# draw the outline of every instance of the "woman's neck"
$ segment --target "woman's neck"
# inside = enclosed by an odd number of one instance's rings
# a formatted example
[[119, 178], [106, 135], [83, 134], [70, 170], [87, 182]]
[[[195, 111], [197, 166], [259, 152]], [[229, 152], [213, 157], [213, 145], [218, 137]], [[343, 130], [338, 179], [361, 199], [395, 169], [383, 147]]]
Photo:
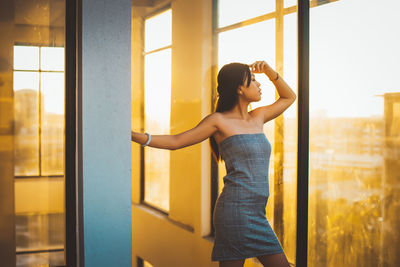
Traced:
[[233, 114], [241, 118], [242, 119], [247, 120], [249, 117], [250, 116], [248, 112], [248, 107], [250, 103], [246, 101], [239, 99], [239, 100], [237, 104], [232, 110], [232, 114]]

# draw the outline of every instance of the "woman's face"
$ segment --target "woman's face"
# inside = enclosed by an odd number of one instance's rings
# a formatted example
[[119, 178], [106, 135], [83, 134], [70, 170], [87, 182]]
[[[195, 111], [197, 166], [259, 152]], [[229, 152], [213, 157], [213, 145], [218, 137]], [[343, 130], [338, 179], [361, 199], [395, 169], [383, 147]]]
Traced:
[[247, 77], [244, 83], [244, 85], [240, 86], [239, 91], [239, 97], [244, 97], [246, 101], [253, 102], [260, 101], [261, 99], [261, 92], [260, 85], [261, 85], [257, 80], [256, 82], [254, 74], [251, 74], [251, 81], [249, 86], [247, 88]]

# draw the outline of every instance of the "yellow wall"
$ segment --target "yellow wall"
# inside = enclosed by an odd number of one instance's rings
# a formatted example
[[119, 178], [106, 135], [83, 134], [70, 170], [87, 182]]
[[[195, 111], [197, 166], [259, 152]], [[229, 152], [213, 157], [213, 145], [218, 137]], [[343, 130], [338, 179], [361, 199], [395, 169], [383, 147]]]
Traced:
[[[211, 188], [210, 151], [208, 139], [199, 144], [179, 150], [171, 151], [170, 192], [170, 210], [168, 216], [162, 213], [140, 204], [140, 146], [132, 142], [132, 188], [133, 266], [136, 266], [136, 257], [140, 257], [157, 267], [186, 266], [218, 266], [218, 262], [211, 262], [211, 253], [214, 241], [209, 237], [211, 225]], [[143, 17], [156, 11], [170, 3], [172, 10], [172, 91], [171, 134], [175, 134], [192, 128], [211, 111], [212, 26], [212, 0], [176, 0], [171, 2], [157, 0], [154, 7], [139, 7], [133, 6], [132, 33], [132, 130], [137, 131], [143, 131], [143, 63], [142, 55]], [[245, 266], [260, 266], [249, 260]]]
[[39, 214], [60, 213], [64, 213], [64, 177], [58, 177], [46, 178], [43, 177], [39, 178], [33, 178], [15, 179], [15, 214]]

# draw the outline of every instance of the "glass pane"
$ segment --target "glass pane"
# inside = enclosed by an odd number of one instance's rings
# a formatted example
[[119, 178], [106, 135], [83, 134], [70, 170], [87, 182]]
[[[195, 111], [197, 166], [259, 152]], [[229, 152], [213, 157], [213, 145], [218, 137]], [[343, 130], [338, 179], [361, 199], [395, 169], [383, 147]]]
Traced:
[[[170, 134], [171, 92], [171, 49], [167, 49], [152, 54], [146, 55], [145, 60], [145, 131], [155, 134]], [[169, 150], [163, 150], [155, 148], [145, 147], [145, 201], [167, 211], [169, 210], [169, 184], [170, 162], [170, 154]]]
[[14, 71], [14, 132], [15, 136], [14, 147], [14, 176], [39, 175], [39, 98], [38, 94], [39, 90], [39, 72], [26, 72]]
[[39, 74], [38, 72], [24, 71], [14, 71], [13, 76], [14, 74], [13, 86], [14, 92], [21, 91], [32, 90], [36, 92], [37, 94], [39, 87]]
[[27, 250], [39, 250], [60, 249], [64, 249], [64, 238], [63, 234], [64, 228], [64, 216], [61, 212], [56, 214], [36, 215], [16, 215], [16, 225], [17, 233], [16, 231], [17, 252]]
[[239, 0], [218, 0], [218, 27], [224, 27], [236, 23], [249, 19], [262, 15], [270, 13], [275, 11], [275, 1], [255, 0], [249, 0], [245, 1]]
[[[17, 253], [21, 252], [47, 250], [64, 250], [64, 244], [65, 221], [64, 210], [64, 178], [25, 178], [25, 179], [15, 179], [15, 213], [16, 235], [16, 249]], [[33, 260], [35, 256], [27, 258]]]
[[145, 24], [145, 50], [146, 52], [167, 46], [172, 44], [172, 13], [171, 9], [166, 11], [148, 19], [146, 19]]
[[[282, 183], [280, 183], [280, 191], [283, 195], [283, 203], [279, 205], [282, 206], [283, 215], [281, 228], [283, 237], [282, 244], [286, 255], [290, 263], [295, 263], [296, 247], [296, 232], [297, 210], [296, 202], [297, 194], [297, 140], [298, 136], [297, 111], [297, 101], [283, 113], [283, 131], [282, 138], [283, 142], [277, 142], [283, 144], [283, 165], [276, 160], [277, 168], [282, 166], [283, 178]], [[297, 95], [297, 13], [293, 13], [284, 17], [284, 21], [283, 74], [284, 79]]]
[[[63, 266], [64, 264], [64, 251], [58, 251], [54, 252], [46, 252], [38, 253], [22, 254], [18, 254], [16, 257], [17, 263], [16, 267], [38, 266]], [[43, 265], [43, 264], [45, 262], [49, 264]]]
[[[275, 20], [273, 19], [221, 33], [219, 34], [218, 49], [218, 62], [219, 68], [226, 64], [233, 62], [240, 62], [246, 64], [250, 64], [258, 60], [265, 60], [271, 67], [275, 68]], [[257, 81], [261, 82], [262, 96], [261, 101], [252, 103], [251, 108], [255, 108], [263, 105], [272, 104], [275, 100], [275, 89], [273, 84], [269, 80], [267, 76], [263, 74], [255, 74]]]
[[[63, 146], [64, 142], [64, 88], [63, 73], [65, 61], [63, 52], [65, 45], [65, 0], [49, 1], [12, 1], [3, 1], [0, 8], [1, 18], [0, 29], [2, 41], [0, 52], [0, 204], [0, 220], [1, 224], [0, 239], [1, 245], [0, 266], [64, 266], [65, 206], [63, 166], [64, 160]], [[43, 70], [56, 71], [48, 76]], [[56, 88], [48, 83], [57, 83]], [[46, 177], [55, 174], [61, 177]], [[57, 89], [57, 95], [52, 89]]]
[[299, 0], [284, 0], [284, 8], [291, 7], [291, 6], [295, 6], [297, 5], [297, 1]]
[[310, 152], [309, 167], [310, 182], [309, 195], [309, 223], [308, 266], [362, 266], [366, 267], [379, 266], [400, 266], [400, 204], [400, 111], [400, 76], [397, 72], [400, 68], [400, 35], [394, 30], [400, 23], [398, 13], [400, 2], [393, 0], [387, 0], [385, 4], [375, 1], [338, 1], [312, 8], [310, 12]]
[[42, 126], [41, 153], [42, 175], [62, 175], [64, 172], [64, 73], [49, 73], [43, 72], [41, 77], [42, 93]]
[[33, 46], [14, 46], [14, 69], [17, 70], [38, 70], [39, 68], [39, 47]]
[[41, 50], [41, 63], [40, 61], [41, 67], [40, 65], [41, 70], [50, 71], [64, 71], [64, 48], [62, 47], [42, 47]]

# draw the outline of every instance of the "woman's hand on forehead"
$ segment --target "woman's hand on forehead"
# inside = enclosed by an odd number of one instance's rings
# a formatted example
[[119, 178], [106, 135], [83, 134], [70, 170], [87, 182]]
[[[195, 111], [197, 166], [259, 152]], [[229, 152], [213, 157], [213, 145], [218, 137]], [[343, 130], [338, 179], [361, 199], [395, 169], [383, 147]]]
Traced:
[[266, 61], [257, 61], [249, 65], [250, 68], [252, 73], [265, 73], [266, 70], [270, 69], [270, 67]]

